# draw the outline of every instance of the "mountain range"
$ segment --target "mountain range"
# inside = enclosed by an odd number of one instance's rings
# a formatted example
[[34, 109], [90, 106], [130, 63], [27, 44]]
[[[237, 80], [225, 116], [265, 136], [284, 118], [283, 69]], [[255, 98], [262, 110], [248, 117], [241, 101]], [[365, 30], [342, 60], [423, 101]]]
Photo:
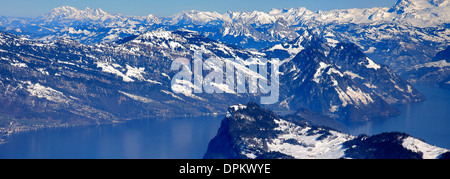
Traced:
[[388, 65], [396, 72], [402, 72], [404, 68], [423, 63], [430, 62], [437, 52], [445, 49], [450, 41], [448, 27], [450, 16], [450, 4], [448, 0], [400, 0], [391, 7], [380, 7], [365, 9], [350, 9], [313, 12], [305, 8], [274, 9], [269, 12], [230, 12], [223, 13], [198, 11], [186, 11], [167, 17], [158, 17], [154, 15], [142, 16], [130, 16], [107, 13], [100, 9], [90, 9], [80, 10], [67, 6], [56, 8], [36, 18], [0, 17], [1, 30], [25, 36], [29, 38], [50, 41], [63, 37], [69, 37], [76, 39], [85, 44], [94, 44], [102, 42], [111, 42], [132, 35], [136, 35], [160, 28], [171, 30], [182, 28], [196, 31], [207, 37], [222, 42], [248, 48], [262, 49], [283, 42], [291, 41], [300, 36], [299, 30], [306, 27], [320, 32], [331, 31], [337, 31], [331, 36], [327, 33], [319, 35], [343, 42], [354, 43], [371, 58], [377, 62]]
[[[312, 12], [304, 8], [274, 9], [269, 12], [229, 12], [222, 14], [215, 12], [187, 11], [168, 17], [159, 17], [152, 15], [141, 17], [107, 13], [100, 9], [90, 9], [80, 10], [67, 6], [56, 8], [36, 18], [0, 17], [0, 137], [21, 131], [46, 127], [56, 127], [113, 123], [120, 123], [132, 119], [156, 117], [205, 116], [230, 113], [228, 107], [235, 104], [245, 104], [251, 101], [259, 101], [262, 93], [234, 93], [235, 89], [217, 84], [226, 93], [220, 94], [194, 93], [183, 88], [174, 88], [170, 82], [177, 72], [170, 69], [173, 59], [181, 58], [193, 59], [200, 52], [203, 59], [214, 57], [223, 62], [232, 57], [237, 63], [232, 66], [243, 71], [247, 78], [255, 74], [248, 70], [249, 59], [274, 58], [281, 60], [280, 73], [280, 96], [278, 102], [264, 107], [294, 120], [298, 118], [323, 127], [322, 132], [329, 133], [328, 128], [345, 132], [345, 127], [340, 122], [356, 122], [367, 121], [377, 117], [386, 117], [400, 114], [394, 105], [420, 102], [426, 98], [409, 82], [423, 82], [428, 80], [445, 88], [448, 83], [448, 43], [450, 39], [448, 25], [449, 2], [445, 0], [399, 0], [392, 8], [353, 9]], [[332, 132], [342, 142], [351, 142], [364, 146], [361, 142], [367, 138]], [[409, 136], [405, 134], [386, 134], [396, 137], [409, 141]], [[178, 82], [194, 87], [193, 83], [187, 79]], [[273, 122], [267, 121], [271, 131], [276, 127]], [[248, 156], [260, 157], [267, 154], [254, 153]], [[337, 158], [353, 155], [340, 153]], [[269, 80], [262, 76], [256, 76], [261, 80]], [[257, 110], [266, 111], [256, 105]], [[194, 70], [188, 69], [190, 75]], [[225, 68], [219, 71], [225, 73]]]
[[[2, 69], [1, 77], [2, 89], [3, 131], [12, 131], [21, 128], [92, 124], [121, 122], [134, 118], [189, 116], [195, 116], [218, 113], [225, 113], [227, 107], [233, 104], [257, 100], [262, 95], [248, 93], [240, 94], [232, 93], [233, 89], [223, 88], [224, 94], [195, 94], [181, 90], [175, 92], [171, 85], [171, 78], [178, 72], [170, 70], [171, 63], [176, 57], [192, 58], [198, 50], [204, 58], [215, 57], [221, 59], [234, 58], [245, 64], [247, 59], [268, 57], [273, 54], [267, 50], [260, 52], [225, 44], [205, 37], [197, 32], [182, 29], [176, 31], [154, 30], [135, 36], [131, 36], [114, 42], [91, 45], [85, 45], [70, 39], [62, 38], [54, 42], [44, 42], [25, 38], [7, 33], [0, 33], [0, 49]], [[294, 58], [289, 57], [283, 60], [279, 103], [267, 107], [287, 114], [295, 112], [302, 107], [344, 121], [365, 121], [375, 117], [384, 117], [399, 114], [390, 104], [401, 104], [423, 100], [423, 96], [408, 83], [391, 71], [388, 67], [377, 64], [364, 55], [354, 44], [338, 43], [333, 46], [306, 30], [304, 35], [289, 43], [303, 44], [297, 48], [304, 48]], [[236, 65], [233, 67], [248, 71], [244, 67]], [[182, 82], [194, 86], [190, 80]], [[247, 77], [253, 73], [246, 73]]]

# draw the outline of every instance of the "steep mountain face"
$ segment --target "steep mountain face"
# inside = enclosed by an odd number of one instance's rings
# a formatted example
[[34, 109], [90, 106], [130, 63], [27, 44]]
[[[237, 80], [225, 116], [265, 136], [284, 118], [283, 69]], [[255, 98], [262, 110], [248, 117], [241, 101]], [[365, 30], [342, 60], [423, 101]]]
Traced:
[[[281, 91], [282, 96], [280, 106], [284, 105], [287, 109], [296, 110], [303, 107], [325, 114], [333, 116], [339, 116], [349, 120], [364, 120], [376, 116], [388, 116], [398, 113], [388, 104], [400, 104], [420, 101], [424, 99], [423, 95], [415, 89], [409, 83], [398, 76], [388, 66], [377, 64], [360, 51], [356, 45], [344, 43], [326, 38], [334, 36], [332, 31], [322, 32], [312, 32], [306, 29], [300, 37], [293, 41], [276, 45], [263, 51], [269, 57], [284, 57], [284, 63], [281, 68], [283, 74], [281, 78]], [[327, 34], [324, 38], [319, 38], [318, 33]]]
[[215, 138], [212, 139], [204, 156], [205, 159], [308, 159], [322, 158], [331, 159], [343, 158], [366, 159], [419, 159], [442, 158], [448, 155], [449, 151], [435, 146], [432, 146], [420, 140], [403, 133], [384, 133], [379, 135], [369, 136], [363, 135], [355, 137], [329, 128], [309, 124], [302, 119], [298, 120], [294, 118], [287, 119], [278, 116], [254, 103], [250, 103], [246, 105], [236, 105], [230, 107], [227, 116], [222, 122], [221, 126]]
[[341, 71], [359, 83], [364, 85], [364, 87], [370, 88], [373, 92], [381, 97], [390, 104], [402, 104], [424, 100], [424, 96], [406, 81], [401, 78], [387, 66], [378, 64], [373, 61], [360, 51], [357, 45], [340, 43], [333, 48], [328, 56]]
[[367, 120], [372, 117], [379, 116], [387, 116], [396, 114], [398, 112], [377, 95], [367, 88], [354, 81], [351, 77], [341, 72], [338, 67], [331, 62], [324, 54], [313, 48], [306, 48], [291, 60], [283, 65], [283, 75], [280, 83], [282, 83], [280, 91], [284, 91], [280, 94], [285, 94], [284, 101], [280, 104], [288, 104], [289, 108], [294, 110], [304, 107], [321, 113], [338, 117], [342, 119], [352, 121]]

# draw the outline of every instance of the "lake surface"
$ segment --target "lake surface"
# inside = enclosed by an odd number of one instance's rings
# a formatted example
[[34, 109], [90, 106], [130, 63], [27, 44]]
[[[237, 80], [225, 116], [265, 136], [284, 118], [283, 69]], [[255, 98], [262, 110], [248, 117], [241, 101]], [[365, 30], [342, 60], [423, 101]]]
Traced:
[[423, 102], [396, 106], [402, 113], [401, 115], [389, 118], [390, 119], [382, 119], [360, 124], [355, 124], [350, 126], [350, 133], [354, 135], [363, 134], [371, 135], [386, 132], [398, 131], [407, 133], [414, 137], [416, 137], [424, 140], [428, 143], [434, 145], [445, 148], [450, 149], [450, 90], [442, 89], [424, 85], [416, 85], [415, 87], [426, 96], [427, 100]]
[[209, 142], [217, 133], [220, 123], [224, 116], [218, 117], [178, 118], [164, 119], [166, 120], [154, 119], [147, 119], [130, 121], [124, 124], [76, 127], [64, 128], [53, 128], [27, 132], [13, 135], [7, 139], [9, 142], [0, 146], [0, 158], [29, 159], [124, 159], [197, 159], [202, 158], [207, 149]]
[[[0, 158], [27, 158], [62, 159], [66, 158], [75, 159], [104, 159], [121, 159], [125, 158], [130, 159], [138, 158], [147, 159], [197, 159], [202, 158], [207, 149], [209, 141], [215, 136], [224, 116], [216, 117], [180, 118], [164, 119], [147, 119], [130, 121], [124, 124], [45, 129], [12, 135], [6, 144], [0, 145]], [[450, 149], [450, 90], [446, 90], [427, 86], [415, 86], [428, 98], [424, 102], [398, 106], [402, 114], [392, 118], [350, 125], [351, 134], [356, 135], [364, 133], [369, 135], [395, 131], [405, 132], [411, 135], [422, 139], [431, 144]]]

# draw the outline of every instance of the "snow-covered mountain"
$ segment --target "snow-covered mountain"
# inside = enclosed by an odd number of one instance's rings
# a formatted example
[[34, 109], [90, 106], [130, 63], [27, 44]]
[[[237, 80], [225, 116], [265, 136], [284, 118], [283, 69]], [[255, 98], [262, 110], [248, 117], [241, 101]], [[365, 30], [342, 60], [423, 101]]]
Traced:
[[117, 14], [111, 14], [99, 9], [94, 9], [88, 8], [81, 10], [68, 6], [62, 6], [54, 9], [36, 18], [22, 19], [19, 22], [10, 20], [6, 17], [3, 18], [1, 24], [5, 31], [27, 36], [28, 38], [42, 40], [49, 42], [54, 41], [60, 38], [69, 38], [76, 39], [85, 44], [93, 44], [103, 42], [109, 42], [135, 34], [139, 34], [148, 31], [148, 27], [154, 24], [161, 23], [161, 19], [153, 15], [145, 16], [141, 17], [137, 16], [128, 16]]
[[116, 18], [120, 18], [117, 16], [111, 15], [107, 13], [100, 9], [93, 9], [87, 8], [84, 10], [79, 10], [73, 7], [67, 6], [64, 6], [53, 9], [45, 14], [38, 18], [45, 19], [48, 21], [71, 21], [75, 20], [86, 21], [105, 21], [110, 20], [110, 21]]
[[[143, 33], [137, 28], [132, 28], [133, 26], [142, 27], [150, 27], [154, 25], [177, 26], [190, 26], [194, 28], [197, 26], [209, 26], [206, 28], [215, 28], [221, 32], [209, 32], [213, 34], [219, 33], [223, 36], [229, 35], [240, 36], [252, 36], [254, 41], [263, 41], [280, 40], [286, 39], [293, 40], [296, 29], [292, 28], [282, 33], [293, 33], [289, 36], [281, 35], [277, 36], [273, 35], [281, 32], [279, 29], [275, 31], [265, 26], [273, 26], [281, 22], [288, 27], [294, 27], [305, 26], [314, 27], [343, 24], [368, 24], [377, 25], [388, 23], [401, 24], [418, 28], [440, 27], [444, 24], [448, 24], [450, 17], [449, 12], [450, 6], [448, 0], [438, 0], [434, 1], [422, 0], [400, 0], [392, 7], [380, 7], [368, 9], [353, 9], [322, 11], [313, 12], [303, 8], [279, 9], [274, 9], [269, 12], [262, 12], [258, 11], [248, 12], [228, 12], [221, 14], [215, 12], [193, 11], [186, 11], [167, 17], [158, 17], [151, 15], [143, 17], [119, 15], [107, 13], [100, 9], [91, 9], [79, 10], [75, 8], [67, 6], [56, 8], [41, 16], [33, 19], [23, 19], [19, 24], [10, 22], [3, 20], [2, 25], [15, 30], [19, 29], [25, 34], [45, 30], [57, 30], [47, 25], [54, 24], [65, 25], [76, 29], [82, 24], [87, 26], [100, 24], [107, 27], [120, 27], [124, 29], [132, 29], [136, 32], [131, 31], [127, 34]], [[94, 40], [98, 42], [101, 40]]]
[[219, 23], [223, 22], [224, 17], [223, 15], [216, 12], [205, 12], [193, 10], [189, 11], [186, 11], [173, 15], [166, 19], [166, 23], [174, 25], [193, 24], [198, 25], [202, 25]]
[[450, 14], [449, 7], [450, 9], [450, 4], [448, 0], [400, 0], [387, 12], [395, 13], [396, 15], [394, 21], [406, 22], [418, 27], [422, 27], [435, 26], [441, 24], [449, 23]]
[[282, 66], [284, 76], [281, 77], [281, 90], [283, 95], [281, 104], [286, 105], [287, 108], [295, 110], [304, 107], [321, 113], [338, 117], [342, 119], [352, 121], [367, 120], [372, 117], [377, 116], [388, 116], [396, 114], [398, 112], [391, 107], [380, 96], [376, 94], [372, 88], [367, 88], [353, 78], [353, 73], [348, 73], [348, 71], [343, 71], [321, 52], [311, 47], [306, 47], [306, 49], [297, 54], [294, 58]]
[[222, 122], [217, 134], [210, 142], [204, 158], [209, 159], [324, 159], [335, 159], [342, 158], [365, 159], [432, 159], [448, 157], [449, 150], [430, 145], [419, 139], [413, 137], [407, 134], [395, 132], [369, 136], [364, 135], [354, 136], [329, 128], [310, 124], [303, 118], [289, 118], [281, 117], [268, 110], [261, 107], [255, 103], [249, 103], [246, 105], [239, 105], [231, 106], [226, 117]]
[[196, 31], [207, 37], [226, 43], [248, 48], [263, 49], [278, 43], [292, 41], [301, 35], [301, 28], [319, 29], [320, 31], [329, 30], [334, 31], [334, 39], [343, 42], [355, 43], [375, 61], [388, 65], [396, 71], [401, 71], [407, 67], [430, 61], [438, 51], [445, 49], [450, 41], [450, 31], [448, 27], [450, 16], [450, 4], [448, 0], [400, 0], [391, 7], [379, 7], [367, 9], [350, 9], [313, 12], [304, 8], [274, 9], [269, 12], [227, 12], [223, 14], [215, 12], [193, 11], [185, 11], [169, 17], [157, 17], [153, 15], [141, 17], [107, 13], [100, 9], [90, 9], [80, 10], [66, 6], [57, 8], [37, 18], [0, 17], [0, 29], [8, 32], [26, 36], [32, 39], [37, 39], [53, 41], [61, 37], [68, 37], [76, 39], [85, 44], [91, 44], [114, 41], [132, 35], [136, 35], [163, 27], [168, 30], [183, 28]]
[[[424, 99], [423, 95], [419, 92], [410, 84], [397, 75], [387, 66], [376, 63], [367, 56], [354, 44], [342, 43], [327, 37], [334, 37], [334, 33], [330, 31], [322, 32], [305, 30], [300, 37], [292, 41], [281, 44], [278, 44], [264, 50], [268, 57], [276, 57], [284, 59], [284, 63], [282, 66], [281, 87], [282, 101], [280, 105], [285, 105], [289, 111], [289, 107], [294, 107], [293, 110], [298, 110], [299, 107], [305, 107], [312, 110], [329, 115], [341, 116], [345, 116], [346, 120], [362, 120], [373, 117], [372, 114], [389, 116], [397, 112], [387, 104], [401, 104], [419, 101]], [[325, 36], [319, 36], [315, 34], [328, 34]]]
[[258, 11], [248, 12], [227, 12], [223, 15], [216, 12], [186, 11], [170, 17], [170, 21], [176, 24], [181, 22], [181, 21], [198, 25], [204, 25], [211, 22], [241, 22], [259, 27], [265, 25], [274, 23], [279, 19], [283, 19], [291, 25], [295, 25], [306, 24], [310, 25], [317, 24], [346, 24], [351, 23], [356, 24], [373, 23], [396, 22], [405, 24], [409, 24], [416, 27], [432, 27], [441, 25], [449, 22], [450, 13], [449, 15], [450, 4], [448, 0], [400, 0], [392, 7], [380, 7], [361, 9], [350, 9], [313, 12], [304, 8], [278, 9], [274, 9], [269, 12], [262, 12]]

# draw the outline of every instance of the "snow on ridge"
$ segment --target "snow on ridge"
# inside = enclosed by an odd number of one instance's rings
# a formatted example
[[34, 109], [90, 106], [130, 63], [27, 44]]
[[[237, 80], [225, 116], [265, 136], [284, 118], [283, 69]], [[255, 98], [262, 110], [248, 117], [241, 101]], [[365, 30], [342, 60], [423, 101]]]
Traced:
[[[301, 127], [294, 124], [290, 122], [280, 119], [274, 121], [280, 126], [274, 129], [277, 130], [281, 132], [281, 133], [278, 137], [268, 144], [269, 151], [274, 152], [278, 152], [298, 158], [305, 159], [333, 159], [341, 158], [345, 156], [345, 148], [343, 145], [343, 143], [354, 138], [354, 136], [334, 131], [329, 132], [333, 135], [320, 139], [318, 138], [324, 135], [319, 133], [314, 135], [310, 135], [306, 134], [312, 129], [309, 127]], [[295, 141], [297, 145], [285, 141]]]
[[182, 101], [184, 101], [183, 98], [180, 97], [171, 92], [164, 90], [162, 90], [160, 91], [166, 94], [170, 95], [174, 98], [178, 99]]
[[434, 67], [441, 68], [445, 67], [449, 67], [450, 66], [450, 62], [449, 64], [446, 60], [440, 60], [442, 61], [433, 62], [429, 62], [427, 63], [414, 66], [416, 68], [429, 67], [427, 68]]
[[357, 78], [364, 79], [364, 78], [357, 74], [350, 71], [345, 71], [344, 74], [349, 76], [353, 79]]
[[327, 64], [323, 62], [320, 62], [319, 64], [319, 68], [317, 69], [315, 75], [314, 73], [314, 78], [311, 80], [317, 83], [320, 83], [320, 78], [323, 73], [326, 69], [327, 68], [331, 66], [332, 65]]
[[39, 98], [45, 98], [45, 99], [53, 102], [62, 103], [68, 103], [70, 100], [61, 92], [49, 87], [44, 86], [38, 83], [34, 84], [29, 81], [25, 82], [27, 85], [26, 89], [30, 94], [31, 96], [35, 96]]
[[367, 105], [374, 102], [370, 94], [362, 92], [361, 89], [358, 88], [355, 90], [351, 87], [349, 85], [345, 91], [340, 88], [341, 87], [336, 87], [335, 89], [338, 94], [339, 99], [341, 100], [343, 108], [344, 107], [348, 105], [348, 104], [359, 105], [362, 103], [363, 105]]
[[[132, 82], [136, 81], [133, 79], [137, 79], [139, 81], [145, 81], [150, 83], [157, 84], [161, 85], [163, 83], [147, 79], [145, 79], [143, 75], [147, 72], [145, 72], [145, 67], [134, 67], [130, 66], [127, 64], [125, 69], [120, 65], [115, 63], [101, 62], [97, 62], [96, 61], [97, 67], [102, 69], [102, 72], [114, 74], [122, 78], [124, 82]], [[124, 75], [123, 71], [127, 71]]]
[[[368, 62], [369, 63], [365, 66], [368, 68], [371, 68], [377, 70], [381, 68], [381, 66], [377, 64], [369, 58], [367, 56], [366, 59]], [[362, 63], [361, 61], [360, 63]]]
[[300, 46], [296, 48], [291, 46], [292, 45], [288, 45], [288, 47], [285, 47], [281, 44], [277, 44], [273, 46], [269, 49], [267, 51], [284, 50], [285, 50], [291, 55], [295, 55], [302, 51], [304, 49], [305, 49], [303, 46], [299, 45]]
[[115, 68], [114, 69], [115, 65], [119, 65], [117, 64], [113, 64], [105, 62], [96, 62], [98, 68], [102, 68], [102, 71], [108, 73], [114, 74], [118, 76], [122, 77], [124, 82], [133, 82], [135, 81], [121, 72], [121, 71]]
[[134, 100], [139, 101], [143, 103], [148, 103], [155, 102], [154, 100], [144, 97], [136, 95], [135, 95], [121, 91], [118, 92]]
[[92, 9], [88, 7], [87, 6], [84, 10], [80, 10], [76, 8], [69, 6], [61, 6], [63, 7], [58, 7], [54, 9], [43, 15], [41, 16], [49, 20], [56, 19], [74, 19], [81, 20], [86, 19], [98, 21], [104, 21], [110, 19], [114, 19], [118, 17], [107, 13], [103, 11], [104, 10], [98, 8], [96, 9]]
[[241, 104], [237, 104], [239, 105], [234, 105], [229, 107], [234, 110], [234, 111], [246, 109], [247, 107], [248, 106]]
[[203, 101], [207, 101], [207, 99], [194, 95], [193, 92], [195, 90], [201, 90], [196, 86], [192, 83], [193, 82], [187, 80], [183, 80], [175, 79], [174, 85], [173, 83], [171, 86], [172, 92], [176, 93], [177, 94], [182, 94], [187, 97], [189, 97], [194, 99]]
[[448, 152], [448, 150], [446, 149], [440, 148], [426, 143], [418, 139], [411, 137], [407, 137], [407, 138], [403, 140], [402, 146], [405, 148], [417, 153], [422, 153], [422, 158], [425, 159], [435, 159], [437, 158], [444, 153]]

